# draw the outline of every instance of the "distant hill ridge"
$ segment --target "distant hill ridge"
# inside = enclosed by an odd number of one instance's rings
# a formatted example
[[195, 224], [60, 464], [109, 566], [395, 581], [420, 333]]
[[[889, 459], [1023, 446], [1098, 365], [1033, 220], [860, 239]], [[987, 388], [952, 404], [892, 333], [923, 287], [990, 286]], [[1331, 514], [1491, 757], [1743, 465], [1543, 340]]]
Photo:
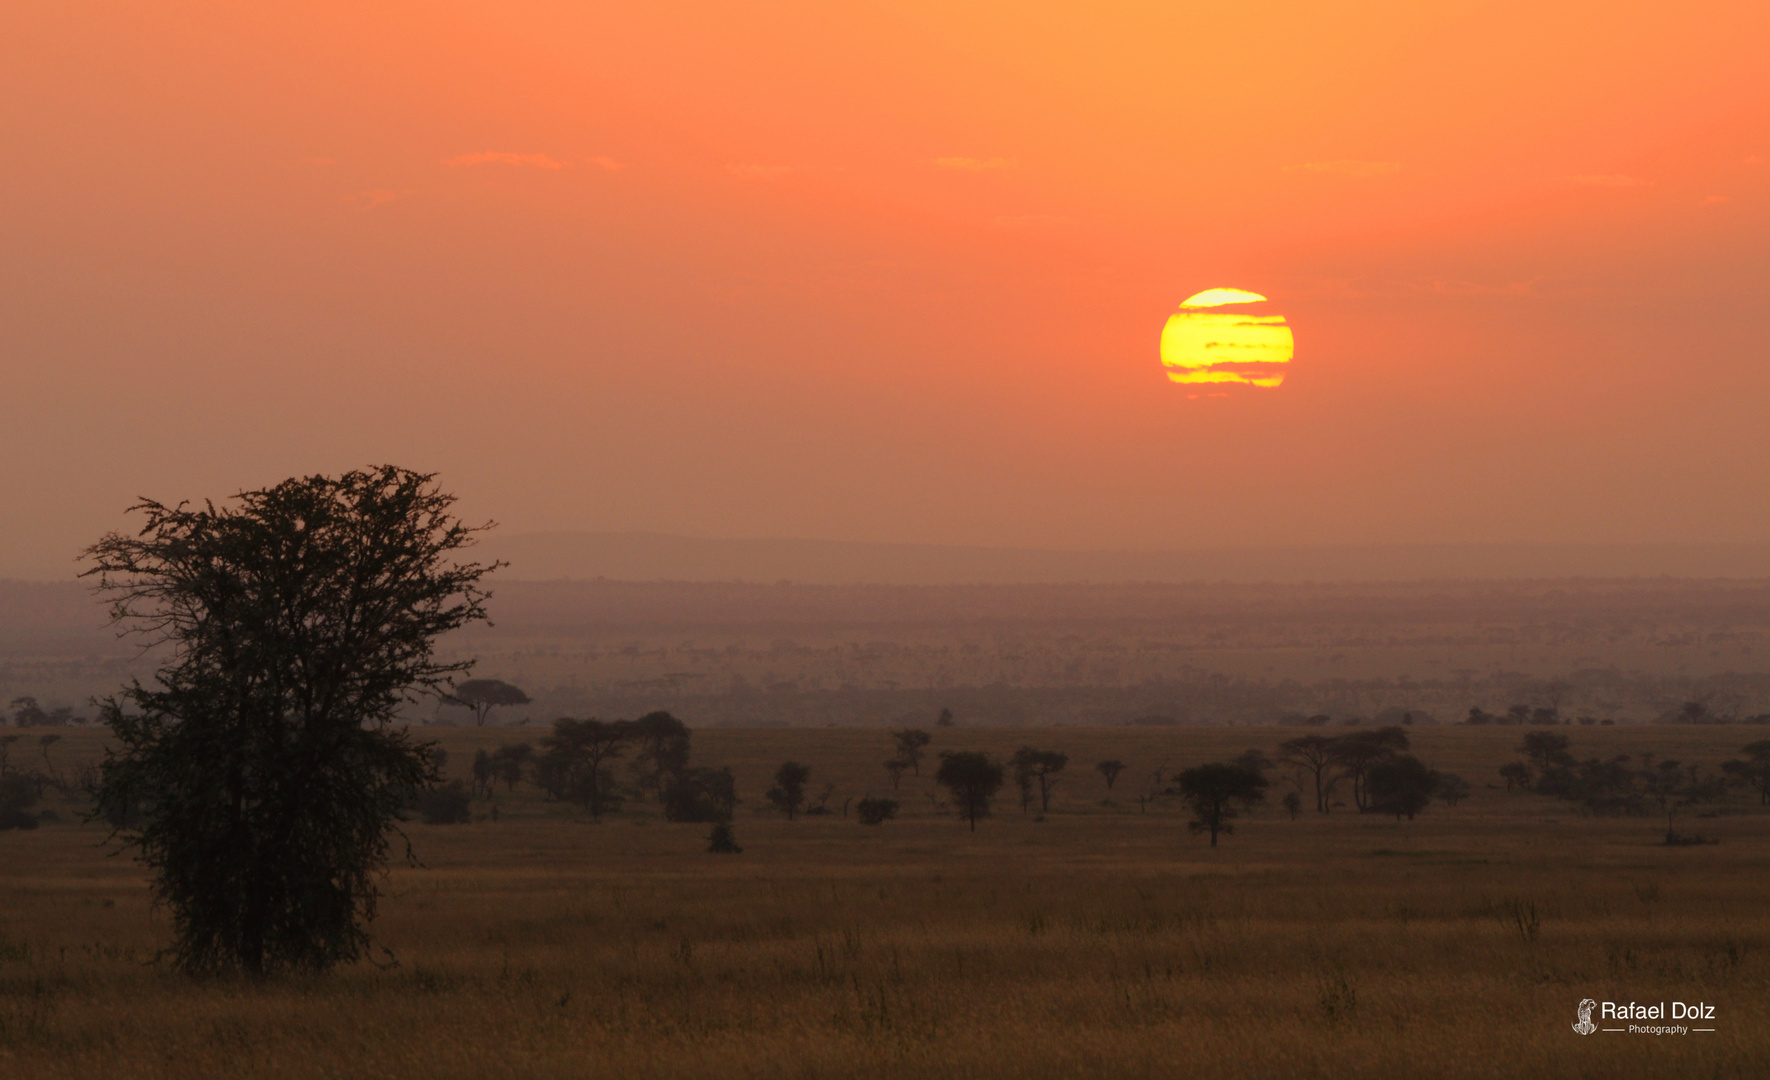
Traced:
[[1649, 577], [1759, 579], [1770, 577], [1770, 544], [1463, 544], [1309, 545], [1157, 551], [1074, 551], [789, 539], [711, 539], [642, 532], [538, 532], [489, 537], [476, 554], [512, 564], [500, 576], [507, 580], [727, 581], [905, 585], [1230, 582], [1234, 583], [1365, 582]]

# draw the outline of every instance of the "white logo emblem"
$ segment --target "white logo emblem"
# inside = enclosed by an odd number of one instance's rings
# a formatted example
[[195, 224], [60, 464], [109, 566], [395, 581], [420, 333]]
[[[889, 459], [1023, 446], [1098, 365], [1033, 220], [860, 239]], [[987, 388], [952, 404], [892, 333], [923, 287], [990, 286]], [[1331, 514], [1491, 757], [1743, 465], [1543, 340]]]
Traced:
[[1588, 998], [1581, 1001], [1578, 1007], [1579, 1021], [1571, 1026], [1577, 1032], [1582, 1035], [1590, 1035], [1598, 1030], [1597, 1026], [1591, 1021], [1591, 1014], [1597, 1003], [1592, 999]]

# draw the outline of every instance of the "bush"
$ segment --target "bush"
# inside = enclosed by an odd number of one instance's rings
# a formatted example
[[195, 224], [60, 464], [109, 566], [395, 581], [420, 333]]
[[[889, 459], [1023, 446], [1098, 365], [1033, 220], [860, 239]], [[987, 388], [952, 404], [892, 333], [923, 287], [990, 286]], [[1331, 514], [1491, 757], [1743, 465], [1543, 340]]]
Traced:
[[894, 817], [899, 806], [897, 800], [867, 797], [860, 800], [856, 806], [857, 817], [862, 825], [876, 826]]
[[468, 823], [471, 819], [471, 793], [462, 781], [456, 780], [444, 785], [420, 790], [414, 799], [415, 807], [426, 824], [437, 825]]
[[688, 769], [671, 783], [665, 793], [665, 816], [668, 821], [683, 823], [719, 823], [729, 821], [738, 800], [735, 793], [735, 777], [727, 766], [721, 769], [696, 768]]
[[721, 822], [714, 825], [709, 836], [708, 853], [741, 853], [743, 849], [737, 844], [733, 827], [729, 823]]

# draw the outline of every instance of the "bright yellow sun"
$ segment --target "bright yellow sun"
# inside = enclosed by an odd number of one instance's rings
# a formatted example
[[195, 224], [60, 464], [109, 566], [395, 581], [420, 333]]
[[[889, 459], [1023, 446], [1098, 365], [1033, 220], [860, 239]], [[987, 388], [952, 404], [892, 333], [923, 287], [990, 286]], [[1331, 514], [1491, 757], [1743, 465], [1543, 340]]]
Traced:
[[1281, 386], [1294, 349], [1293, 334], [1282, 315], [1263, 313], [1263, 307], [1233, 311], [1212, 310], [1233, 306], [1267, 304], [1266, 296], [1233, 288], [1212, 288], [1188, 298], [1168, 320], [1161, 335], [1160, 356], [1171, 382], [1220, 389], [1240, 385], [1261, 388]]

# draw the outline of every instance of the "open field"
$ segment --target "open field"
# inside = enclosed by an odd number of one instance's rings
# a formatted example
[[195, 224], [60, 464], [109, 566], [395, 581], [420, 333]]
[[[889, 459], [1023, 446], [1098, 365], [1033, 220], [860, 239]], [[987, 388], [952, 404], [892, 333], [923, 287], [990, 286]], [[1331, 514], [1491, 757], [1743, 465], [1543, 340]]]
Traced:
[[[851, 1077], [1760, 1076], [1769, 1074], [1770, 814], [1739, 793], [1715, 817], [1678, 823], [1721, 842], [1687, 849], [1662, 847], [1663, 819], [1584, 817], [1573, 804], [1490, 788], [1521, 728], [1414, 728], [1415, 753], [1475, 784], [1475, 796], [1454, 808], [1435, 805], [1412, 824], [1343, 812], [1291, 821], [1274, 804], [1255, 811], [1215, 850], [1184, 830], [1185, 814], [1167, 798], [1139, 808], [1154, 773], [1275, 745], [1297, 729], [1184, 727], [1156, 729], [938, 730], [933, 748], [1009, 753], [1023, 743], [1068, 751], [1072, 762], [1044, 821], [1020, 814], [1010, 788], [975, 834], [937, 805], [929, 779], [905, 777], [902, 818], [872, 830], [839, 813], [846, 797], [887, 792], [888, 737], [878, 729], [699, 730], [693, 737], [697, 764], [731, 764], [739, 777], [738, 856], [704, 854], [706, 826], [668, 824], [642, 804], [596, 826], [524, 786], [477, 804], [473, 825], [407, 827], [423, 867], [394, 870], [376, 932], [390, 955], [329, 977], [251, 984], [188, 981], [145, 963], [165, 939], [137, 867], [105, 853], [102, 827], [74, 824], [74, 807], [50, 802], [62, 821], [0, 836], [0, 1076], [13, 1077]], [[1763, 733], [1760, 727], [1565, 727], [1578, 757], [1643, 752], [1714, 766]], [[1714, 1004], [1716, 1032], [1675, 1036], [1573, 1033], [1576, 1005], [1583, 999]], [[812, 792], [834, 783], [833, 814], [790, 822], [759, 812], [768, 773], [788, 756], [813, 767]], [[541, 730], [435, 729], [459, 775], [477, 749], [542, 734]], [[51, 761], [66, 772], [97, 754], [100, 733], [68, 728]], [[1129, 765], [1111, 800], [1092, 763], [1111, 756]]]

